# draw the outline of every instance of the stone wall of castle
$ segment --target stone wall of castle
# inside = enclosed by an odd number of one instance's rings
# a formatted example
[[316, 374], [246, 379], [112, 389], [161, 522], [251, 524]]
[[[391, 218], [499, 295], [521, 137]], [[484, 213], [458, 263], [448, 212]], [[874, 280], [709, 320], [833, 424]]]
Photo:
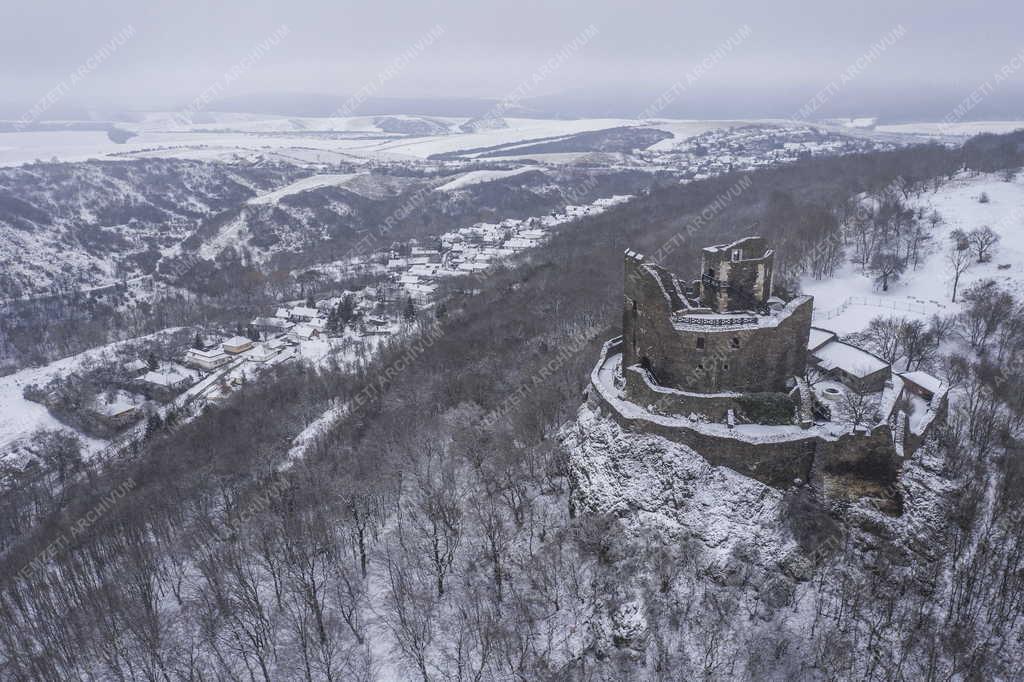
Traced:
[[[689, 447], [716, 466], [723, 466], [777, 488], [786, 489], [798, 479], [807, 482], [826, 474], [836, 476], [849, 475], [871, 480], [885, 490], [892, 490], [900, 461], [894, 451], [891, 428], [886, 424], [882, 424], [867, 432], [848, 433], [832, 440], [809, 434], [801, 436], [796, 431], [792, 439], [781, 441], [749, 441], [737, 436], [723, 436], [706, 433], [680, 422], [670, 425], [645, 417], [621, 412], [613, 401], [603, 394], [598, 372], [608, 356], [623, 349], [621, 340], [605, 343], [600, 360], [593, 373], [588, 396], [588, 403], [602, 415], [612, 419], [626, 429], [657, 435]], [[914, 450], [905, 446], [904, 456], [910, 456]]]
[[746, 394], [726, 393], [693, 393], [665, 387], [650, 382], [645, 371], [638, 365], [622, 368], [625, 383], [624, 392], [635, 403], [661, 415], [686, 417], [692, 414], [702, 416], [712, 421], [723, 422], [731, 410], [739, 420], [755, 421], [754, 415], [747, 414], [753, 405], [769, 406], [775, 418], [771, 424], [792, 423], [797, 405], [784, 393], [750, 393]]
[[760, 237], [749, 237], [727, 245], [702, 249], [700, 298], [703, 304], [720, 313], [731, 311], [757, 309], [766, 305], [772, 293], [772, 286], [774, 255], [767, 247], [767, 241]]
[[814, 299], [805, 296], [794, 299], [778, 315], [778, 324], [773, 326], [748, 325], [734, 328], [725, 327], [677, 328], [672, 323], [673, 312], [684, 308], [685, 314], [707, 313], [707, 309], [686, 309], [677, 299], [682, 292], [672, 290], [673, 277], [656, 265], [647, 265], [634, 254], [626, 253], [625, 264], [623, 325], [624, 351], [624, 367], [639, 364], [649, 369], [658, 383], [687, 391], [709, 393], [728, 391], [753, 392], [785, 392], [792, 377], [803, 373]]

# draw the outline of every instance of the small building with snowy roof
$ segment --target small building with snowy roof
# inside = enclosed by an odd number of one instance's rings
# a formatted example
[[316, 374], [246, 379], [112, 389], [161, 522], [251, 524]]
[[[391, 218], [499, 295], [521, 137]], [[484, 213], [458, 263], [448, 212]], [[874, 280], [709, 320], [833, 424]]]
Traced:
[[900, 373], [900, 377], [903, 379], [905, 388], [910, 392], [930, 402], [937, 395], [944, 393], [948, 388], [945, 383], [926, 372], [922, 371]]
[[304, 324], [300, 324], [291, 330], [290, 334], [295, 340], [306, 341], [319, 337], [321, 333], [319, 329], [310, 325]]
[[828, 330], [811, 326], [808, 343], [808, 351], [812, 353], [826, 344], [831, 341], [837, 339], [837, 335], [833, 332]]
[[290, 320], [297, 322], [304, 322], [318, 317], [321, 313], [316, 309], [303, 306], [297, 306], [290, 309]]
[[204, 349], [190, 348], [186, 353], [184, 360], [186, 365], [208, 371], [214, 370], [230, 362], [231, 358], [222, 348], [218, 347], [213, 349]]
[[240, 354], [252, 349], [254, 342], [249, 338], [241, 336], [235, 336], [221, 344], [224, 351], [230, 354]]
[[295, 325], [286, 319], [278, 317], [257, 317], [252, 322], [252, 326], [261, 333], [266, 334], [276, 334], [285, 332]]
[[134, 377], [140, 376], [149, 371], [149, 367], [148, 363], [140, 359], [136, 359], [126, 363], [125, 362], [124, 369], [129, 376]]
[[818, 368], [823, 372], [860, 393], [872, 393], [882, 391], [891, 376], [891, 365], [872, 353], [842, 341], [831, 339], [820, 346], [811, 353]]

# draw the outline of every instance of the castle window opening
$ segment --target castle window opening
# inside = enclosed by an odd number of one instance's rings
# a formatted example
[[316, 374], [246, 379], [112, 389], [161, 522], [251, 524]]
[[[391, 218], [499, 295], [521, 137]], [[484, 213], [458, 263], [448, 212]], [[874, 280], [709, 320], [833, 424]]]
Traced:
[[739, 337], [732, 337], [730, 341], [730, 344], [732, 348], [740, 348], [740, 341]]
[[699, 349], [704, 349], [705, 347], [705, 338], [703, 337], [697, 337], [696, 340], [696, 348]]
[[735, 262], [742, 259], [742, 249], [733, 249], [731, 253], [731, 260]]

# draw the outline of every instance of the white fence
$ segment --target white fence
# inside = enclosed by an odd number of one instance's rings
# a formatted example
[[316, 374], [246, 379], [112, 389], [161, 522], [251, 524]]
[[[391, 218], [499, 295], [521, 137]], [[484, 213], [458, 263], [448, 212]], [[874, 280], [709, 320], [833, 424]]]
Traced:
[[849, 297], [842, 304], [830, 310], [815, 310], [812, 316], [815, 321], [829, 320], [841, 315], [850, 307], [856, 305], [869, 306], [898, 311], [911, 312], [921, 314], [929, 314], [947, 306], [937, 301], [924, 301], [892, 300], [874, 297]]

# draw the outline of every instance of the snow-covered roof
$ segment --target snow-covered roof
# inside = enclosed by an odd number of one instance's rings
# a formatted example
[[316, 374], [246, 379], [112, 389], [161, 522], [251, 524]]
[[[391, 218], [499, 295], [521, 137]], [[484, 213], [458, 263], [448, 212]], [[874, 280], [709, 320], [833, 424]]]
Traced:
[[814, 351], [823, 345], [827, 342], [836, 338], [835, 332], [815, 327], [811, 327], [808, 343], [807, 347], [809, 351]]
[[903, 379], [931, 393], [937, 393], [941, 391], [944, 386], [943, 382], [926, 372], [921, 371], [905, 372], [900, 375]]
[[117, 390], [111, 397], [104, 393], [97, 395], [93, 406], [95, 411], [100, 414], [110, 417], [114, 417], [134, 410], [146, 400], [141, 396], [121, 390]]
[[140, 371], [148, 368], [148, 364], [144, 361], [140, 359], [136, 359], [125, 364], [125, 368], [129, 371]]
[[316, 309], [302, 306], [296, 306], [291, 309], [291, 316], [310, 317], [317, 317], [320, 311]]
[[291, 333], [295, 336], [304, 339], [310, 339], [320, 331], [312, 326], [304, 325], [298, 325]]
[[251, 339], [241, 336], [234, 336], [223, 343], [223, 346], [237, 347], [242, 346], [254, 343]]
[[813, 352], [814, 356], [819, 359], [821, 366], [827, 370], [838, 368], [850, 375], [860, 378], [868, 376], [889, 366], [886, 362], [868, 352], [856, 347], [837, 340], [831, 340]]
[[174, 386], [187, 381], [190, 382], [195, 378], [183, 368], [176, 364], [164, 364], [158, 370], [149, 372], [141, 377], [139, 381], [161, 386]]
[[290, 324], [287, 320], [276, 317], [257, 317], [251, 322], [255, 326], [271, 327], [282, 328], [286, 328], [290, 326]]
[[207, 350], [192, 348], [188, 349], [186, 356], [201, 359], [218, 359], [226, 356], [222, 348], [217, 347]]

